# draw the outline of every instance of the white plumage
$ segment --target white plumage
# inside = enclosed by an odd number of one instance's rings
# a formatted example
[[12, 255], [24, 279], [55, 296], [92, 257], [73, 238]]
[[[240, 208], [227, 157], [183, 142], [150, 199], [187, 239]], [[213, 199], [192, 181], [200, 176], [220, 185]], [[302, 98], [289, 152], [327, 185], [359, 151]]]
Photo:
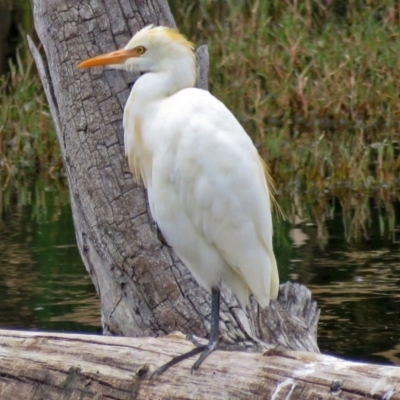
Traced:
[[147, 187], [151, 212], [165, 238], [202, 286], [210, 291], [224, 280], [243, 305], [247, 304], [251, 292], [262, 307], [268, 306], [270, 298], [276, 298], [279, 286], [278, 272], [272, 242], [271, 200], [264, 166], [251, 140], [234, 116], [222, 103], [206, 91], [194, 88], [196, 76], [195, 59], [191, 43], [176, 31], [168, 28], [151, 26], [143, 29], [136, 34], [124, 49], [90, 59], [80, 64], [80, 68], [104, 65], [145, 73], [135, 83], [126, 105], [124, 113], [125, 149], [131, 171]]
[[[134, 88], [126, 106], [139, 111], [136, 117], [124, 118], [127, 154], [132, 166], [138, 158], [141, 173], [147, 186], [151, 212], [165, 238], [202, 286], [209, 290], [214, 286], [218, 286], [222, 277], [238, 297], [242, 304], [246, 304], [250, 290], [262, 306], [267, 306], [271, 295], [274, 299], [277, 294], [278, 273], [272, 247], [272, 226], [269, 196], [263, 169], [256, 150], [249, 137], [226, 107], [206, 91], [191, 88], [182, 90], [157, 102], [157, 106], [149, 108], [134, 104], [136, 99], [141, 97]], [[135, 132], [135, 127], [141, 126], [141, 132]], [[141, 121], [136, 123], [135, 118]]]

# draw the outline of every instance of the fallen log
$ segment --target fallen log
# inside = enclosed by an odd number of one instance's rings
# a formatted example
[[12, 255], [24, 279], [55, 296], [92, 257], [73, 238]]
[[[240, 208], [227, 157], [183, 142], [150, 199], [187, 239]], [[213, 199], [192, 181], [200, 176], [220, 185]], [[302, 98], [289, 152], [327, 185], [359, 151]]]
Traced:
[[137, 338], [0, 330], [0, 400], [79, 399], [256, 399], [382, 399], [389, 400], [400, 399], [400, 368], [352, 362], [321, 354], [293, 351], [276, 348], [263, 353], [217, 351], [210, 355], [198, 371], [192, 375], [189, 370], [194, 360], [187, 360], [175, 366], [161, 375], [150, 378], [152, 371], [175, 355], [188, 351], [193, 346], [180, 332], [161, 338]]

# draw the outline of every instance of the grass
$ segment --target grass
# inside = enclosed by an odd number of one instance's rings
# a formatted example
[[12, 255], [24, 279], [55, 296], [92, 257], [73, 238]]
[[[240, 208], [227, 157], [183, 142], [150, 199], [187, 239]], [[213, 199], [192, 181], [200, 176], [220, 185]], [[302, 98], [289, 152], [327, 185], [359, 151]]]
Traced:
[[[262, 138], [269, 124], [289, 120], [295, 123], [312, 123], [312, 125], [339, 126], [344, 122], [366, 124], [399, 119], [400, 107], [397, 101], [400, 91], [400, 84], [398, 68], [400, 39], [399, 16], [394, 2], [386, 0], [382, 8], [367, 6], [362, 2], [354, 2], [351, 9], [339, 11], [325, 5], [327, 1], [274, 1], [268, 0], [233, 2], [215, 2], [204, 0], [195, 3], [183, 2], [187, 7], [175, 7], [180, 16], [178, 25], [198, 42], [204, 40], [208, 41], [211, 57], [211, 79], [213, 91], [224, 99], [229, 99], [229, 104], [241, 117], [244, 124], [248, 118], [254, 124], [248, 124], [254, 134]], [[221, 5], [216, 11], [216, 3]]]
[[26, 43], [23, 43], [16, 53], [16, 63], [10, 63], [10, 69], [9, 73], [0, 78], [0, 166], [2, 171], [8, 175], [27, 174], [45, 170], [50, 177], [60, 171], [61, 165], [60, 154], [54, 131], [53, 125], [41, 84], [38, 77], [34, 71], [33, 61], [27, 50]]
[[[343, 208], [350, 237], [365, 237], [368, 231], [367, 199], [375, 195], [376, 202], [383, 205], [382, 226], [393, 226], [394, 212], [389, 205], [396, 197], [399, 186], [400, 166], [398, 134], [400, 119], [400, 75], [398, 50], [400, 46], [400, 13], [395, 0], [383, 0], [378, 7], [370, 0], [347, 2], [343, 0], [294, 0], [196, 1], [181, 0], [171, 3], [178, 27], [197, 44], [208, 42], [210, 54], [210, 90], [231, 109], [252, 137], [270, 166], [284, 207], [291, 221], [311, 219], [317, 223], [324, 241], [324, 220], [332, 215], [334, 208], [332, 198], [336, 198]], [[58, 176], [62, 168], [53, 128], [40, 82], [33, 69], [33, 63], [23, 42], [8, 76], [0, 80], [0, 167], [10, 175], [44, 171], [51, 176]]]
[[398, 196], [400, 164], [398, 131], [400, 126], [400, 57], [400, 14], [397, 3], [391, 0], [379, 2], [365, 1], [272, 0], [215, 2], [204, 0], [195, 3], [183, 1], [183, 5], [173, 7], [178, 25], [194, 42], [207, 41], [211, 60], [210, 75], [211, 91], [231, 109], [252, 137], [270, 166], [285, 210], [290, 221], [313, 220], [318, 226], [322, 244], [327, 240], [323, 222], [333, 214], [335, 200], [343, 209], [343, 216], [348, 238], [368, 238], [371, 203], [367, 200], [372, 196], [377, 210], [382, 213], [382, 226], [394, 226], [395, 215], [391, 204]]
[[[11, 218], [15, 214], [20, 215], [26, 207], [31, 207], [29, 214], [31, 219], [38, 223], [51, 220], [53, 221], [58, 220], [62, 213], [61, 208], [69, 204], [69, 194], [65, 179], [55, 179], [51, 177], [44, 171], [33, 175], [23, 174], [12, 175], [3, 176], [0, 194], [0, 224], [3, 218]], [[48, 208], [49, 202], [51, 200], [51, 209]]]

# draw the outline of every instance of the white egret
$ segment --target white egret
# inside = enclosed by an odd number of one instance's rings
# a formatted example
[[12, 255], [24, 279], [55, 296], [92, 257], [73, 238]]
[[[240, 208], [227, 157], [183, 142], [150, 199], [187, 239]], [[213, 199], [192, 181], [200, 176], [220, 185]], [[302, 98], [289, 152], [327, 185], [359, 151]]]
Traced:
[[246, 306], [251, 292], [261, 307], [268, 306], [271, 298], [275, 299], [278, 293], [279, 279], [272, 241], [271, 195], [269, 189], [270, 179], [266, 168], [250, 138], [230, 111], [207, 91], [195, 88], [196, 69], [193, 45], [183, 35], [170, 28], [148, 26], [137, 32], [123, 49], [89, 59], [79, 64], [79, 69], [107, 65], [114, 68], [143, 73], [135, 83], [126, 104], [123, 118], [125, 151], [130, 169], [137, 179], [142, 181], [147, 190], [151, 212], [164, 237], [199, 283], [212, 294], [209, 344], [196, 347], [191, 351], [175, 358], [156, 371], [161, 373], [174, 364], [193, 355], [202, 353], [191, 369], [196, 370], [207, 356], [218, 347], [219, 333], [219, 320], [220, 284], [223, 279], [237, 297], [242, 306]]

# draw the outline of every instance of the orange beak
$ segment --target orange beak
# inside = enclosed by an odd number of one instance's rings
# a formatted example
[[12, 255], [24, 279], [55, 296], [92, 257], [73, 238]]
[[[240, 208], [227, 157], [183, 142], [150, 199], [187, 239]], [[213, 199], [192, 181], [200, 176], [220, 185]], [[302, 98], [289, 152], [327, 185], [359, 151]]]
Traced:
[[125, 62], [128, 58], [140, 56], [136, 53], [136, 49], [130, 50], [122, 49], [94, 57], [86, 60], [77, 65], [77, 68], [88, 68], [92, 67], [108, 65], [121, 64]]

